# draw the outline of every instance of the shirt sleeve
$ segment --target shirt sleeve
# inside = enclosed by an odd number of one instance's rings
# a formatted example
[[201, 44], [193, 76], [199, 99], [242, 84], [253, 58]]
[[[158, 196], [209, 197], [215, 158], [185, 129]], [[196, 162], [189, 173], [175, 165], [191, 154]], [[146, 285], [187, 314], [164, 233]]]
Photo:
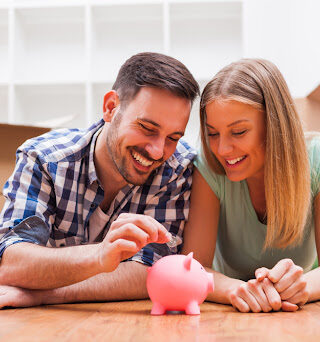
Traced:
[[203, 150], [200, 150], [195, 160], [194, 159], [194, 164], [197, 168], [203, 177], [214, 192], [217, 197], [221, 200], [223, 184], [222, 180], [223, 176], [215, 173], [213, 171], [208, 164], [206, 160], [202, 151]]
[[44, 167], [44, 163], [40, 159], [35, 150], [26, 150], [18, 149], [15, 168], [13, 173], [5, 185], [3, 191], [6, 201], [0, 216], [0, 258], [5, 250], [10, 245], [21, 242], [28, 242], [42, 245], [46, 245], [50, 235], [55, 204], [55, 200], [52, 182]]
[[310, 167], [311, 183], [311, 189], [312, 197], [315, 198], [319, 192], [320, 190], [320, 137], [316, 136], [309, 142], [308, 147], [308, 151]]

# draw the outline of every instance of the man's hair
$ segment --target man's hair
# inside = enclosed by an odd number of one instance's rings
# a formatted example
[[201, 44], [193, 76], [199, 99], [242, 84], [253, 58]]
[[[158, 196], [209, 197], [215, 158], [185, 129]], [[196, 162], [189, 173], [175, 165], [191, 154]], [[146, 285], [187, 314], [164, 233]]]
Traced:
[[135, 55], [128, 59], [121, 67], [116, 80], [112, 88], [114, 90], [118, 93], [122, 105], [125, 105], [134, 98], [142, 87], [152, 87], [167, 90], [178, 97], [185, 98], [193, 102], [193, 101], [199, 93], [199, 85], [185, 65], [174, 58], [158, 53], [148, 52], [144, 52]]

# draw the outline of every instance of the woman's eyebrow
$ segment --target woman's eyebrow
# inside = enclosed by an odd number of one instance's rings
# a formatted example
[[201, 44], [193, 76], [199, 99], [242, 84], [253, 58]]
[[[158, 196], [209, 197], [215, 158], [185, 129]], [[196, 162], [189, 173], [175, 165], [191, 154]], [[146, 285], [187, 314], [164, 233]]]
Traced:
[[[226, 126], [229, 127], [235, 125], [239, 123], [246, 122], [250, 121], [246, 119], [240, 119], [242, 120], [238, 120], [232, 123], [231, 123], [228, 125]], [[206, 124], [207, 126], [213, 129], [214, 129], [216, 128], [211, 125], [207, 123]]]

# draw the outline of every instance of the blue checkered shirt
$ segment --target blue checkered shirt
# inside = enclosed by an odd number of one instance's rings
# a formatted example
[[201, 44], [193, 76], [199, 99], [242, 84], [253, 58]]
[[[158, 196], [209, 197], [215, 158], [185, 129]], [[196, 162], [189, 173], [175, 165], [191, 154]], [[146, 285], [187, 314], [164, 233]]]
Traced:
[[[72, 246], [89, 243], [89, 219], [104, 198], [104, 192], [98, 180], [93, 160], [95, 143], [100, 130], [105, 122], [102, 120], [85, 130], [73, 129], [63, 129], [52, 131], [38, 137], [28, 140], [18, 148], [15, 170], [5, 185], [3, 191], [6, 201], [0, 216], [0, 257], [8, 246], [21, 242], [28, 242], [50, 247]], [[108, 231], [112, 222], [122, 213], [132, 213], [149, 215], [165, 226], [168, 231], [181, 237], [185, 221], [188, 217], [190, 192], [192, 175], [192, 161], [195, 156], [195, 150], [188, 146], [187, 142], [180, 140], [174, 153], [165, 163], [152, 173], [144, 185], [136, 186], [129, 184], [120, 190], [106, 213], [108, 218], [101, 239]], [[149, 244], [130, 259], [150, 265], [165, 255], [177, 253], [179, 247], [173, 247], [169, 248], [167, 244]]]

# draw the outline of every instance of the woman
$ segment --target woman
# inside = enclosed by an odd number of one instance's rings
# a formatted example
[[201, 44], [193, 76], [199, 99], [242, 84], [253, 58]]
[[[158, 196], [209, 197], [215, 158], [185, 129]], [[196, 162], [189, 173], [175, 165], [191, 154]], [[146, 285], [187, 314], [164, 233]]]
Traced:
[[306, 143], [301, 124], [285, 81], [276, 66], [266, 60], [256, 59], [243, 59], [224, 68], [209, 82], [202, 93], [200, 105], [201, 135], [202, 149], [195, 164], [189, 219], [185, 229], [183, 253], [193, 252], [196, 259], [215, 274], [215, 290], [208, 300], [232, 305], [242, 312], [267, 312], [275, 310], [295, 311], [307, 302], [320, 299], [320, 272], [318, 268], [310, 271], [320, 249], [320, 199], [319, 195], [320, 159], [320, 139], [312, 136]]

